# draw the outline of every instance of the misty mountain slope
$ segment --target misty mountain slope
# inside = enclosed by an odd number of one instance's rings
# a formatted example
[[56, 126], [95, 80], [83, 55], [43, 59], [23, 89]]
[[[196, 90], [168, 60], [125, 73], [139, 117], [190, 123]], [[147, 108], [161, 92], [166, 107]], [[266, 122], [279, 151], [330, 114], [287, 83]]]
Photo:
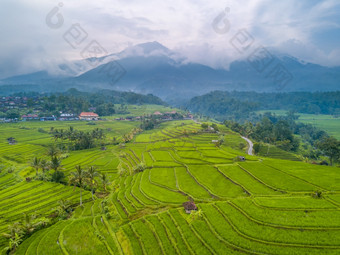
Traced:
[[[190, 62], [179, 54], [166, 48], [157, 42], [151, 42], [130, 47], [118, 53], [87, 60], [98, 63], [96, 67], [81, 73], [74, 77], [56, 76], [51, 75], [44, 71], [26, 75], [13, 77], [2, 81], [2, 85], [19, 84], [32, 84], [70, 88], [75, 87], [85, 90], [92, 90], [105, 88], [126, 91], [133, 91], [146, 94], [151, 93], [167, 100], [178, 98], [186, 99], [216, 90], [233, 91], [231, 90], [246, 91], [273, 92], [310, 91], [333, 91], [339, 89], [340, 73], [340, 67], [324, 67], [319, 65], [303, 62], [293, 57], [282, 54], [277, 54], [274, 64], [261, 72], [256, 70], [256, 66], [246, 60], [239, 60], [231, 63], [229, 70], [216, 69], [202, 64]], [[290, 82], [283, 86], [279, 86], [270, 75], [277, 63], [282, 65], [292, 77]], [[118, 64], [124, 73], [122, 77], [118, 74], [113, 85], [111, 75], [115, 76], [115, 70], [111, 70], [114, 74], [108, 75], [105, 71]], [[66, 64], [58, 67], [71, 73], [71, 66]], [[80, 70], [79, 60], [75, 65]]]
[[30, 83], [34, 84], [48, 80], [54, 79], [58, 78], [56, 77], [51, 75], [46, 71], [41, 71], [37, 72], [31, 73], [28, 74], [10, 77], [6, 79], [2, 80], [2, 83], [7, 84], [15, 84]]
[[[196, 64], [179, 64], [169, 57], [161, 56], [151, 56], [149, 57], [133, 57], [125, 58], [119, 61], [119, 64], [124, 67], [126, 73], [114, 86], [114, 88], [124, 90], [131, 90], [146, 93], [154, 93], [164, 98], [173, 91], [185, 93], [188, 92], [188, 97], [193, 93], [209, 92], [205, 88], [207, 84], [215, 82], [221, 82], [225, 81], [228, 74], [227, 72], [213, 69], [207, 66]], [[96, 84], [103, 86], [110, 84], [111, 77], [104, 74], [102, 70], [106, 69], [105, 65], [110, 65], [110, 63], [100, 66], [71, 80], [75, 83]]]

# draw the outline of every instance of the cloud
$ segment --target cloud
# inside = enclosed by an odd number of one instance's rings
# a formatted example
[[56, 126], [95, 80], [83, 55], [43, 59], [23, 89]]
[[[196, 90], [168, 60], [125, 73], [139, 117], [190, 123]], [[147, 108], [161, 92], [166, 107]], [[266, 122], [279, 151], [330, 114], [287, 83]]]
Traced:
[[[339, 55], [340, 49], [338, 42], [340, 35], [340, 2], [336, 0], [287, 0], [283, 1], [267, 0], [243, 0], [222, 2], [218, 0], [205, 1], [201, 0], [156, 0], [141, 1], [133, 0], [72, 0], [64, 1], [62, 7], [58, 6], [59, 1], [49, 0], [2, 0], [0, 29], [2, 40], [0, 51], [0, 78], [7, 76], [38, 70], [46, 65], [52, 67], [56, 63], [60, 63], [66, 60], [81, 59], [80, 52], [91, 40], [96, 40], [109, 52], [119, 52], [128, 46], [150, 41], [158, 41], [171, 49], [176, 49], [191, 60], [216, 67], [227, 68], [231, 61], [247, 57], [247, 53], [240, 54], [231, 46], [230, 41], [239, 29], [245, 28], [255, 39], [255, 45], [261, 45], [283, 51], [305, 60], [324, 65], [340, 65]], [[78, 22], [88, 35], [85, 41], [75, 49], [62, 39], [64, 34], [72, 25]], [[224, 16], [230, 23], [230, 32], [223, 34], [217, 34], [212, 27], [212, 21], [228, 7], [230, 11]], [[64, 25], [58, 29], [50, 29], [45, 22], [45, 17], [55, 7], [59, 7], [59, 12], [64, 19]]]

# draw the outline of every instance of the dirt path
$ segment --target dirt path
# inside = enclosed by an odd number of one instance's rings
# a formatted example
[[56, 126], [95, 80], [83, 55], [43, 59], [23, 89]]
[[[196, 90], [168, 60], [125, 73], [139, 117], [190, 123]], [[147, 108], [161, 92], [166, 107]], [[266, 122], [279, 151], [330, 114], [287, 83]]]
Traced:
[[247, 138], [242, 136], [242, 139], [246, 140], [249, 146], [248, 151], [248, 155], [253, 155], [253, 145], [252, 141]]

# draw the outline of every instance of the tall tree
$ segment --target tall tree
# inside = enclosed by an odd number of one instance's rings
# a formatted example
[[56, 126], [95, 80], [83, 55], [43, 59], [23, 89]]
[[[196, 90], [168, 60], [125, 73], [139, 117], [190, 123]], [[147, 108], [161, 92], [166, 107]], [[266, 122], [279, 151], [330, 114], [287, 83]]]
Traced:
[[82, 190], [83, 186], [86, 181], [86, 173], [79, 164], [75, 167], [76, 171], [75, 172], [71, 172], [71, 174], [70, 181], [69, 179], [71, 186], [73, 183], [74, 187], [78, 186], [80, 190], [80, 206], [82, 206]]
[[50, 168], [54, 170], [55, 172], [59, 171], [59, 168], [60, 170], [62, 166], [61, 162], [62, 163], [61, 159], [56, 156], [53, 156], [50, 162]]
[[50, 170], [49, 169], [49, 165], [50, 166], [48, 161], [46, 159], [42, 159], [40, 163], [40, 166], [43, 172], [44, 178], [45, 176], [46, 171]]
[[31, 167], [33, 167], [36, 171], [36, 176], [38, 175], [39, 167], [40, 169], [41, 160], [40, 158], [34, 157], [32, 161], [31, 162]]
[[339, 160], [340, 158], [340, 141], [339, 141], [333, 137], [327, 137], [329, 138], [324, 138], [324, 139], [317, 143], [317, 147], [327, 156], [328, 156], [330, 160], [330, 164], [333, 165], [333, 163]]
[[51, 159], [54, 157], [58, 156], [60, 154], [60, 150], [54, 145], [52, 145], [48, 147], [47, 155], [51, 157]]
[[101, 173], [100, 175], [100, 179], [103, 186], [104, 191], [106, 192], [107, 190], [107, 185], [111, 184], [110, 183], [108, 179], [108, 177], [106, 173]]
[[90, 185], [91, 189], [92, 200], [94, 200], [94, 195], [93, 197], [94, 190], [94, 186], [96, 183], [95, 176], [96, 178], [99, 174], [96, 170], [94, 166], [90, 166], [87, 171], [86, 173], [87, 175], [87, 179]]

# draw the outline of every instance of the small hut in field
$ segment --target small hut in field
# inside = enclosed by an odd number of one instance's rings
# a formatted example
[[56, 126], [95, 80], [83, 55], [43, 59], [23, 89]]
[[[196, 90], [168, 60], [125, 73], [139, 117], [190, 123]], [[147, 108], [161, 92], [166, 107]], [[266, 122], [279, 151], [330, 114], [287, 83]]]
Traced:
[[15, 138], [11, 137], [7, 138], [7, 140], [9, 144], [9, 145], [13, 145], [17, 144], [17, 142]]
[[196, 211], [198, 209], [194, 202], [192, 201], [187, 201], [189, 202], [184, 202], [183, 205], [184, 208], [186, 213], [188, 214], [192, 213], [190, 212], [194, 210]]
[[244, 156], [239, 156], [237, 157], [238, 161], [239, 161], [243, 162], [247, 160], [246, 159]]

